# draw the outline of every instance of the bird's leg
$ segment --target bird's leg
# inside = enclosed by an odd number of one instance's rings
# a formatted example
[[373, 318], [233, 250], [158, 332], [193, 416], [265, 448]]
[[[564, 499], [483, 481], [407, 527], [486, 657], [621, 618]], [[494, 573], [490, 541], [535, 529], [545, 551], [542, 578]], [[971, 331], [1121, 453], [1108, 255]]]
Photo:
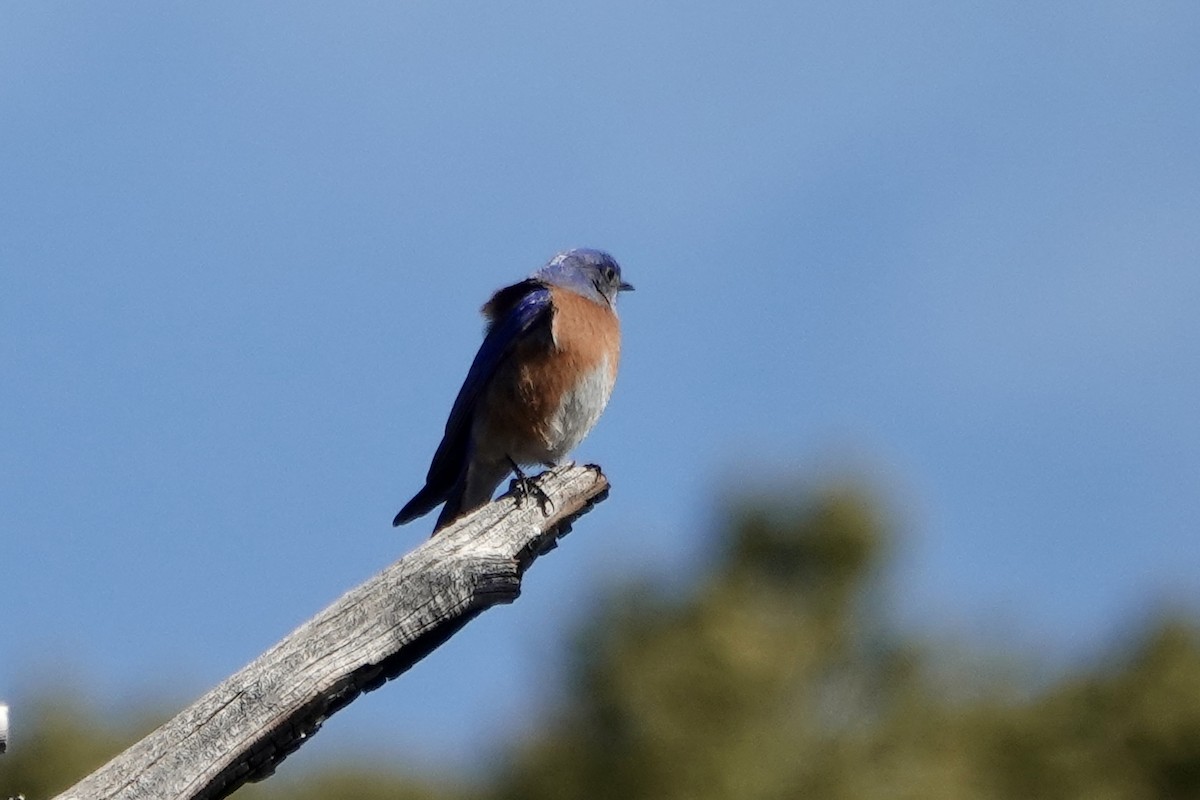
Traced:
[[512, 469], [516, 476], [510, 484], [510, 489], [517, 501], [519, 507], [526, 498], [533, 496], [537, 501], [542, 514], [547, 515], [553, 511], [554, 505], [550, 497], [537, 483], [535, 479], [528, 477], [514, 460], [510, 456], [506, 456]]

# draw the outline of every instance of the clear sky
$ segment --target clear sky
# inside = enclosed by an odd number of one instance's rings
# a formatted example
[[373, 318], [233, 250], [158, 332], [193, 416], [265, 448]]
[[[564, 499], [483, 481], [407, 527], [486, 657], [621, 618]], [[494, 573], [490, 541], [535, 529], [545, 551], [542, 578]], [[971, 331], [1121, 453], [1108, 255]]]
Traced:
[[415, 670], [334, 718], [314, 743], [316, 753], [365, 747], [426, 764], [466, 769], [520, 729], [558, 681], [565, 633], [608, 579], [647, 572], [684, 586], [707, 554], [717, 496], [757, 484], [770, 470], [817, 479], [832, 470], [872, 480], [902, 531], [890, 599], [898, 619], [975, 638], [1033, 642], [1069, 659], [1096, 653], [1158, 603], [1200, 604], [1200, 8], [1194, 2], [930, 3], [462, 3], [71, 3], [36, 1], [0, 4], [0, 586], [0, 697], [10, 701], [55, 676], [75, 676], [99, 703], [120, 708], [147, 692], [182, 704], [237, 669], [308, 617], [424, 539], [432, 520], [393, 530], [389, 520], [420, 484], [455, 393], [481, 336], [480, 303], [566, 246], [610, 249], [638, 291], [621, 299], [626, 353], [612, 405], [577, 455], [606, 467], [613, 495], [529, 573], [521, 601], [485, 615]]

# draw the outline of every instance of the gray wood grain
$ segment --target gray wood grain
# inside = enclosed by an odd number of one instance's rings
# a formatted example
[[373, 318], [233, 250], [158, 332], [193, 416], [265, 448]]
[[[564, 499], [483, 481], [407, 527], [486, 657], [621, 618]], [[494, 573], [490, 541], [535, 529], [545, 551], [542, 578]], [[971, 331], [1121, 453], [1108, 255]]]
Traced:
[[519, 502], [510, 494], [454, 524], [344, 596], [156, 730], [62, 794], [57, 800], [175, 800], [225, 797], [243, 783], [269, 776], [280, 761], [315, 733], [326, 718], [361, 695], [402, 673], [446, 640], [483, 609], [517, 598], [525, 569], [568, 530], [572, 521], [606, 496], [609, 483], [597, 467], [570, 466], [545, 473], [537, 480], [552, 502], [543, 509], [533, 497]]

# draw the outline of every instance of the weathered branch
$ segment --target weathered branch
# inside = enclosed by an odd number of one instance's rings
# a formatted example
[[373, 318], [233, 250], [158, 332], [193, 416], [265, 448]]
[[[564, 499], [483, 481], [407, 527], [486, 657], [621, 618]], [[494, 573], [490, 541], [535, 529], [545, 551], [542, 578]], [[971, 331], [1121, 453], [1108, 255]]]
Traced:
[[5, 753], [7, 749], [8, 735], [8, 706], [4, 704], [0, 704], [0, 754]]
[[551, 501], [543, 510], [532, 496], [520, 503], [510, 494], [446, 529], [373, 578], [350, 592], [158, 729], [59, 796], [57, 800], [105, 800], [222, 798], [245, 782], [269, 777], [279, 762], [305, 742], [332, 713], [410, 668], [485, 608], [517, 598], [523, 573], [537, 556], [550, 549], [575, 519], [607, 494], [608, 482], [598, 468], [575, 466], [547, 472], [537, 480]]

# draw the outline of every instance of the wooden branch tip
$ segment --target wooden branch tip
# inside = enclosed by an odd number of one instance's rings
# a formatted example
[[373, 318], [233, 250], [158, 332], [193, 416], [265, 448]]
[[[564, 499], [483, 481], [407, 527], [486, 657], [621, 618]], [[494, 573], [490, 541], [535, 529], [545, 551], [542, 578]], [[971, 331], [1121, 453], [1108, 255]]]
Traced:
[[0, 704], [0, 754], [5, 753], [7, 749], [9, 721], [8, 712], [8, 706], [4, 704]]

